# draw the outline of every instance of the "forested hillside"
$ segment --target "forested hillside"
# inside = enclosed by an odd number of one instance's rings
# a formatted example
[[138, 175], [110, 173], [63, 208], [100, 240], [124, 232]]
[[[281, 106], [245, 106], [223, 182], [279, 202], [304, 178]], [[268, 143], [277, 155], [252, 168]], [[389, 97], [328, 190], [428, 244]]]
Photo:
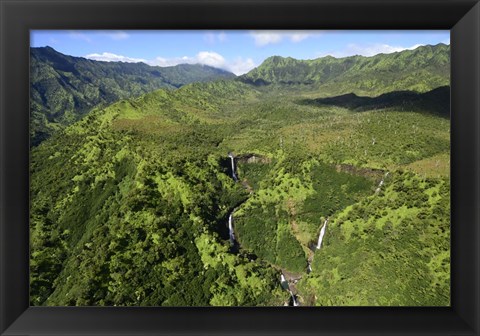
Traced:
[[31, 127], [31, 139], [32, 145], [36, 145], [47, 138], [57, 130], [76, 121], [95, 106], [109, 104], [124, 98], [134, 97], [161, 88], [169, 88], [174, 89], [193, 82], [199, 82], [236, 77], [232, 73], [204, 65], [183, 64], [170, 67], [156, 67], [141, 63], [108, 62], [96, 61], [62, 54], [49, 47], [31, 48], [30, 66], [31, 70], [31, 100], [30, 105], [32, 118]]
[[273, 56], [265, 60], [260, 66], [239, 78], [239, 80], [257, 85], [269, 85], [273, 84], [315, 86], [324, 95], [336, 95], [348, 93], [371, 96], [392, 91], [407, 90], [419, 92], [426, 92], [440, 86], [449, 85], [450, 67], [450, 49], [448, 45], [439, 44], [434, 46], [421, 46], [413, 50], [408, 50], [387, 54], [380, 54], [372, 57], [354, 56], [339, 58], [328, 56], [312, 60], [299, 60], [277, 56]]
[[[31, 150], [31, 304], [36, 305], [197, 306], [270, 306], [295, 305], [340, 306], [448, 306], [450, 302], [450, 153], [449, 84], [449, 47], [439, 44], [393, 54], [351, 58], [358, 63], [325, 79], [323, 63], [341, 64], [349, 59], [324, 58], [312, 61], [300, 61], [272, 58], [240, 79], [188, 84], [174, 90], [166, 88], [97, 108]], [[377, 69], [393, 67], [393, 58], [407, 61], [388, 78]], [[377, 73], [377, 83], [369, 94], [364, 94], [366, 80]], [[414, 86], [413, 74], [423, 74]], [[295, 72], [296, 83], [286, 79]]]

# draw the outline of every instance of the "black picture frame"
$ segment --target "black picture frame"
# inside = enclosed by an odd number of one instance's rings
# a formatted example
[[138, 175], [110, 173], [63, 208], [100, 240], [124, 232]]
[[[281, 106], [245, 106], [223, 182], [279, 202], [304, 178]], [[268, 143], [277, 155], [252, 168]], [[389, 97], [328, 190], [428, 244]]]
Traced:
[[[479, 125], [480, 65], [480, 5], [477, 0], [383, 0], [299, 0], [270, 1], [266, 0], [196, 0], [139, 0], [83, 0], [0, 0], [1, 47], [0, 84], [0, 288], [0, 335], [354, 335], [479, 335], [479, 244], [479, 184], [480, 134]], [[29, 307], [28, 251], [29, 189], [29, 29], [249, 29], [451, 29], [451, 98], [452, 258], [451, 307], [437, 308], [420, 307], [416, 308], [350, 308], [346, 307], [328, 308], [303, 307], [291, 308], [205, 308]]]

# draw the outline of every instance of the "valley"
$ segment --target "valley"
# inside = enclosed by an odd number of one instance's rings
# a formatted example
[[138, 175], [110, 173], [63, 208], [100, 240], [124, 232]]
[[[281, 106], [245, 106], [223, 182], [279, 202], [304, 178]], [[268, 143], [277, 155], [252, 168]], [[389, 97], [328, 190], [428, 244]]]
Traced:
[[274, 56], [243, 76], [182, 84], [178, 87], [156, 88], [135, 96], [119, 96], [113, 101], [97, 105], [52, 133], [31, 150], [31, 305], [54, 306], [450, 306], [450, 182], [449, 47], [441, 44], [372, 57], [322, 58], [308, 62]]

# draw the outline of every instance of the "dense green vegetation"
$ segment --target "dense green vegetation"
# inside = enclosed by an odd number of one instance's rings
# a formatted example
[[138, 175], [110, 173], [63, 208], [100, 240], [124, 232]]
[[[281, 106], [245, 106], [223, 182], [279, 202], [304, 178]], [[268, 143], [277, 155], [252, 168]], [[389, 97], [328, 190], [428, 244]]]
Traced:
[[303, 279], [301, 285], [305, 297], [316, 296], [315, 305], [361, 305], [416, 306], [421, 305], [436, 306], [448, 304], [450, 295], [449, 281], [450, 265], [449, 242], [449, 215], [450, 211], [449, 196], [450, 187], [447, 179], [422, 179], [412, 173], [397, 172], [389, 180], [384, 190], [340, 211], [330, 220], [329, 233], [321, 250], [316, 251], [312, 266], [313, 272]]
[[[240, 79], [188, 84], [178, 89], [161, 89], [105, 107], [94, 108], [80, 120], [54, 134], [31, 151], [31, 304], [37, 305], [198, 306], [277, 306], [289, 301], [289, 293], [280, 287], [281, 272], [291, 281], [290, 286], [301, 305], [421, 305], [445, 306], [450, 304], [450, 240], [449, 123], [448, 114], [449, 88], [439, 87], [448, 84], [448, 47], [440, 44], [394, 54], [351, 58], [351, 69], [311, 83], [272, 82], [271, 73], [281, 73], [283, 59], [273, 58]], [[348, 87], [361, 96], [364, 84], [352, 82], [353, 71], [366, 80], [382, 67], [389, 69], [394, 59], [406, 61], [393, 72], [398, 80], [422, 72], [422, 87], [396, 87], [413, 92], [389, 92], [391, 86], [377, 84], [367, 97], [341, 96]], [[288, 71], [315, 73], [319, 67], [308, 68], [312, 64], [347, 62], [330, 58], [304, 62], [287, 59]], [[257, 78], [267, 66], [270, 70], [261, 77], [271, 85], [252, 85], [246, 78]], [[321, 250], [315, 249], [321, 227], [329, 219]], [[236, 244], [229, 244], [228, 215], [232, 215]], [[237, 182], [233, 180], [229, 153], [234, 153]], [[379, 71], [377, 81], [388, 78]], [[339, 84], [335, 93], [330, 82]]]
[[232, 78], [236, 76], [226, 71], [207, 66], [185, 64], [169, 67], [156, 67], [141, 63], [108, 62], [96, 61], [62, 54], [49, 47], [31, 48], [30, 66], [31, 96], [30, 106], [32, 118], [31, 125], [31, 139], [32, 145], [37, 145], [59, 129], [76, 121], [95, 106], [109, 104], [123, 98], [134, 97], [161, 88], [169, 88], [174, 89], [189, 83], [208, 81], [223, 78]]
[[273, 56], [264, 61], [262, 65], [246, 74], [239, 77], [239, 80], [257, 85], [283, 84], [289, 85], [316, 86], [321, 91], [330, 95], [348, 93], [353, 93], [371, 96], [380, 93], [402, 90], [410, 90], [424, 93], [440, 86], [449, 85], [449, 66], [450, 62], [449, 45], [439, 44], [435, 46], [422, 46], [415, 49], [388, 54], [380, 54], [372, 57], [356, 56], [341, 58], [336, 58], [328, 56], [312, 60], [298, 60], [288, 57]]

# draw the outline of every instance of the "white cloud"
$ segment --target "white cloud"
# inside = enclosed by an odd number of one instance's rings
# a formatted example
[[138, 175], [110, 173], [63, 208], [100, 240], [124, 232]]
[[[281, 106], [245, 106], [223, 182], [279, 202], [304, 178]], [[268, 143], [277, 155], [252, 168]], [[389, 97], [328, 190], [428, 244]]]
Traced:
[[217, 42], [223, 43], [223, 42], [227, 41], [227, 36], [225, 32], [221, 31], [221, 32], [214, 33], [216, 32], [208, 32], [204, 34], [204, 39], [207, 43], [212, 44], [216, 43]]
[[94, 42], [93, 41], [93, 37], [96, 36], [105, 36], [113, 40], [118, 41], [127, 39], [131, 36], [129, 34], [123, 31], [118, 31], [114, 30], [110, 31], [99, 31], [91, 32], [87, 33], [73, 30], [68, 32], [71, 39], [81, 40], [90, 43]]
[[179, 64], [201, 64], [208, 65], [214, 67], [221, 68], [225, 68], [226, 62], [223, 56], [215, 52], [209, 51], [201, 51], [196, 55], [192, 57], [187, 56], [172, 58], [168, 58], [158, 57], [153, 60], [146, 62], [151, 65], [163, 66], [173, 66]]
[[171, 58], [157, 57], [151, 60], [148, 60], [123, 56], [108, 52], [88, 54], [85, 57], [92, 60], [105, 61], [112, 62], [110, 61], [130, 62], [134, 63], [139, 62], [143, 62], [155, 66], [160, 66], [164, 67], [168, 66], [172, 66], [180, 64], [202, 64], [230, 71], [237, 75], [243, 74], [254, 68], [256, 65], [251, 58], [244, 59], [242, 58], [238, 58], [231, 61], [226, 60], [222, 55], [212, 51], [202, 51], [193, 56], [187, 56]]
[[285, 39], [287, 39], [294, 43], [297, 43], [306, 39], [310, 37], [322, 35], [320, 31], [284, 31], [276, 30], [274, 31], [251, 31], [250, 36], [254, 39], [256, 46], [265, 46], [265, 45], [278, 43]]
[[92, 41], [90, 37], [87, 34], [76, 31], [70, 31], [69, 34], [70, 38], [80, 40], [82, 40], [86, 42], [91, 43]]
[[445, 44], [450, 45], [450, 38], [448, 38], [444, 40], [440, 43], [444, 43]]
[[237, 75], [241, 75], [246, 73], [256, 67], [256, 65], [254, 62], [251, 58], [244, 59], [240, 57], [229, 63], [228, 64], [228, 68], [226, 69]]
[[131, 36], [130, 35], [123, 31], [104, 31], [106, 32], [102, 32], [101, 34], [110, 38], [113, 40], [122, 40], [127, 39]]
[[376, 44], [361, 45], [355, 44], [348, 44], [344, 50], [329, 52], [325, 52], [319, 53], [319, 56], [325, 56], [329, 55], [340, 58], [354, 55], [371, 56], [383, 53], [385, 54], [407, 50], [412, 50], [422, 45], [423, 44], [416, 44], [412, 46], [408, 47], [397, 46], [393, 46], [386, 44], [380, 44], [378, 43]]
[[204, 36], [204, 40], [210, 44], [214, 44], [215, 42], [215, 34], [213, 33], [205, 33]]
[[[182, 63], [182, 60], [184, 58], [181, 58], [167, 59], [162, 57], [158, 57], [154, 59], [147, 62], [147, 64], [152, 65], [164, 67], [169, 66], [171, 66]], [[183, 62], [183, 63], [187, 63], [188, 62]], [[189, 59], [187, 58], [185, 57], [185, 59]]]
[[250, 34], [254, 39], [256, 45], [259, 46], [264, 46], [270, 44], [274, 44], [279, 42], [283, 39], [281, 34], [277, 32], [261, 31], [252, 31]]
[[298, 33], [293, 33], [289, 35], [290, 40], [293, 42], [299, 42], [311, 36], [313, 36], [314, 35], [310, 33], [300, 32]]
[[147, 63], [147, 61], [143, 59], [133, 58], [115, 54], [107, 52], [105, 52], [101, 54], [95, 53], [86, 55], [85, 58], [86, 58], [99, 61], [114, 62], [126, 62], [135, 63], [142, 62]]
[[225, 66], [225, 61], [224, 57], [219, 54], [215, 52], [211, 52], [203, 51], [198, 53], [196, 57], [195, 57], [198, 62], [198, 63], [208, 65], [213, 67], [222, 68]]
[[225, 32], [220, 32], [217, 36], [218, 40], [221, 42], [225, 42], [227, 39], [227, 34], [226, 36]]
[[243, 74], [253, 69], [256, 65], [251, 58], [244, 59], [240, 57], [231, 61], [227, 60], [221, 55], [212, 51], [202, 51], [192, 57], [187, 56], [175, 58], [166, 58], [158, 57], [151, 61], [146, 62], [151, 65], [166, 66], [173, 66], [179, 64], [201, 64], [210, 66], [230, 71], [237, 75]]

